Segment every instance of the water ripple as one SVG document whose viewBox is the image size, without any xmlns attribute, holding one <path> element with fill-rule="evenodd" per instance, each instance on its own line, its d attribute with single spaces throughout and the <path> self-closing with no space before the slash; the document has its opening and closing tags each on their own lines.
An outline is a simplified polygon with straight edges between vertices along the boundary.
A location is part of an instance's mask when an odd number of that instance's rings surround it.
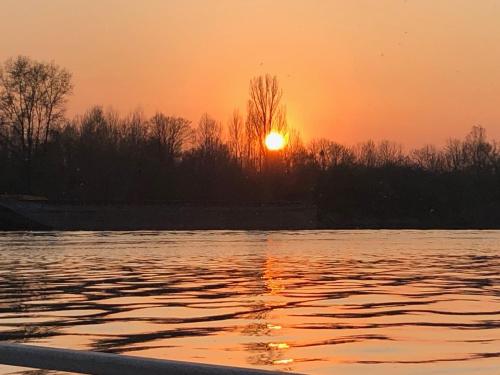
<svg viewBox="0 0 500 375">
<path fill-rule="evenodd" d="M 438 368 L 450 372 L 493 374 L 499 365 L 500 325 L 500 231 L 323 231 L 273 232 L 201 231 L 197 232 L 49 232 L 0 234 L 0 340 L 156 357 L 320 374 L 339 373 L 422 373 Z M 0 374 L 12 371 L 0 366 Z"/>
</svg>

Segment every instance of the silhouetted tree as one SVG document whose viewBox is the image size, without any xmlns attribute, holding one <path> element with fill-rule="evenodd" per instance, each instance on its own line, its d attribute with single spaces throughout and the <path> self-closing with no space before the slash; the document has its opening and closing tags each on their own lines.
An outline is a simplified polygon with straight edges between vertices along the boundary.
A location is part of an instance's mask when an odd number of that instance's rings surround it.
<svg viewBox="0 0 500 375">
<path fill-rule="evenodd" d="M 193 137 L 193 132 L 190 126 L 190 121 L 180 117 L 173 117 L 167 116 L 161 113 L 157 113 L 150 119 L 151 127 L 151 134 L 153 142 L 158 146 L 158 155 L 161 161 L 165 160 L 171 163 L 177 158 L 179 158 L 187 143 L 191 141 Z"/>
<path fill-rule="evenodd" d="M 436 173 L 444 171 L 445 167 L 445 158 L 442 152 L 432 145 L 427 145 L 423 147 L 412 151 L 410 157 L 411 161 L 415 164 L 417 168 L 430 171 Z"/>
<path fill-rule="evenodd" d="M 497 145 L 488 141 L 487 138 L 485 129 L 479 126 L 474 126 L 471 131 L 466 137 L 465 141 L 463 143 L 463 154 L 466 166 L 472 168 L 482 171 L 491 167 L 494 165 L 495 161 L 498 157 L 498 152 Z"/>
<path fill-rule="evenodd" d="M 31 191 L 31 183 L 33 160 L 35 154 L 40 147 L 47 144 L 51 130 L 61 123 L 63 118 L 66 100 L 72 89 L 71 76 L 69 72 L 53 63 L 47 63 L 35 61 L 23 56 L 12 59 L 8 59 L 0 70 L 0 124 L 3 128 L 0 132 L 1 139 L 22 162 L 26 172 L 26 190 Z"/>
<path fill-rule="evenodd" d="M 235 109 L 228 123 L 228 145 L 230 152 L 235 159 L 243 167 L 243 160 L 245 153 L 247 138 L 245 134 L 245 129 L 243 119 L 239 111 Z"/>
<path fill-rule="evenodd" d="M 316 163 L 320 169 L 325 170 L 331 167 L 335 167 L 341 165 L 348 165 L 354 163 L 355 157 L 354 152 L 349 147 L 324 139 L 317 140 L 313 140 L 309 143 L 308 150 Z"/>
<path fill-rule="evenodd" d="M 200 119 L 197 127 L 195 136 L 196 142 L 196 147 L 200 149 L 203 152 L 209 155 L 214 151 L 218 150 L 222 142 L 222 128 L 221 124 L 207 114 L 205 113 Z"/>
<path fill-rule="evenodd" d="M 259 154 L 259 168 L 262 169 L 265 155 L 267 151 L 264 144 L 265 136 L 272 131 L 285 132 L 287 127 L 286 110 L 284 106 L 281 102 L 282 96 L 282 90 L 279 86 L 278 80 L 276 76 L 266 75 L 256 77 L 251 80 L 250 84 L 247 119 L 248 129 L 257 141 L 257 145 Z"/>
</svg>

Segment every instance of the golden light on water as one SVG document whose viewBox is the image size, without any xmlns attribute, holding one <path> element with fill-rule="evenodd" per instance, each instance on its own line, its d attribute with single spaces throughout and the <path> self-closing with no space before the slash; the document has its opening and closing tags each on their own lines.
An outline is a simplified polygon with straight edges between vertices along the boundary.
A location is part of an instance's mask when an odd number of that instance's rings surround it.
<svg viewBox="0 0 500 375">
<path fill-rule="evenodd" d="M 288 349 L 289 347 L 290 346 L 286 343 L 269 343 L 268 346 L 269 348 L 284 349 Z"/>
<path fill-rule="evenodd" d="M 267 324 L 267 328 L 273 330 L 278 330 L 282 329 L 282 326 L 281 325 Z"/>
<path fill-rule="evenodd" d="M 268 149 L 272 151 L 277 151 L 282 149 L 285 147 L 286 143 L 285 137 L 281 134 L 275 131 L 272 131 L 266 136 L 265 140 L 265 144 Z"/>
<path fill-rule="evenodd" d="M 273 364 L 277 365 L 284 364 L 288 364 L 293 362 L 293 359 L 280 359 L 282 360 L 277 360 L 273 361 Z"/>
</svg>

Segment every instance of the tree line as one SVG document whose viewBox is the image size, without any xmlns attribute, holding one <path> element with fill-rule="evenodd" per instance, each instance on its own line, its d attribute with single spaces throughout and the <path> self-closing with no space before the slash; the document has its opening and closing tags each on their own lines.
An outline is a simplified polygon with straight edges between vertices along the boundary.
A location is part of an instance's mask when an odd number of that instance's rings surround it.
<svg viewBox="0 0 500 375">
<path fill-rule="evenodd" d="M 246 113 L 236 110 L 224 124 L 205 113 L 195 124 L 184 118 L 158 112 L 148 117 L 138 110 L 125 115 L 96 106 L 73 118 L 65 116 L 66 103 L 73 88 L 70 72 L 52 63 L 44 63 L 20 56 L 6 61 L 0 69 L 0 192 L 10 194 L 29 194 L 43 196 L 51 200 L 84 203 L 142 203 L 251 204 L 297 202 L 318 205 L 322 223 L 334 226 L 494 226 L 500 224 L 500 149 L 496 142 L 488 139 L 483 127 L 476 127 L 462 140 L 450 139 L 442 149 L 431 145 L 408 151 L 391 141 L 369 141 L 348 147 L 326 139 L 317 139 L 305 144 L 298 132 L 288 126 L 282 90 L 276 77 L 265 75 L 251 79 Z M 272 129 L 286 135 L 288 144 L 282 151 L 267 151 L 263 140 Z"/>
</svg>

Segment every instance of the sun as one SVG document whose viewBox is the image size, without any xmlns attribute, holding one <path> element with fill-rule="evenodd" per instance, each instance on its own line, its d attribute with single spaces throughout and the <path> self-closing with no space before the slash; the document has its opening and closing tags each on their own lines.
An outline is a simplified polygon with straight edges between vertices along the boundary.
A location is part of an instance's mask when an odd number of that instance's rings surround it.
<svg viewBox="0 0 500 375">
<path fill-rule="evenodd" d="M 285 138 L 283 135 L 275 131 L 271 131 L 266 137 L 265 140 L 265 144 L 268 149 L 272 151 L 275 151 L 280 150 L 284 148 L 286 143 Z"/>
</svg>

